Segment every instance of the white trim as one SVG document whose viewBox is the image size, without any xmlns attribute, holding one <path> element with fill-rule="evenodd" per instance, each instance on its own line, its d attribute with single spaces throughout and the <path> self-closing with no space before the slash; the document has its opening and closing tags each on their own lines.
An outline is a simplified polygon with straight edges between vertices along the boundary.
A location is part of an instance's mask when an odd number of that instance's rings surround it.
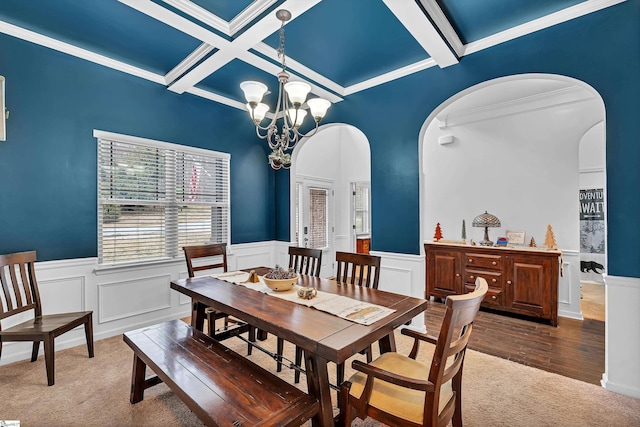
<svg viewBox="0 0 640 427">
<path fill-rule="evenodd" d="M 453 112 L 436 118 L 440 121 L 439 129 L 444 129 L 476 122 L 488 120 L 525 113 L 537 110 L 579 103 L 595 99 L 594 94 L 586 91 L 578 85 L 574 85 L 550 91 L 538 93 L 528 96 L 475 108 L 464 110 L 457 110 Z"/>
<path fill-rule="evenodd" d="M 600 10 L 627 1 L 625 0 L 589 0 L 545 16 L 511 28 L 465 45 L 465 55 L 471 54 L 497 45 L 532 33 Z"/>
<path fill-rule="evenodd" d="M 257 18 L 278 0 L 263 0 L 261 1 L 254 1 L 229 22 L 229 35 L 233 35 Z"/>
<path fill-rule="evenodd" d="M 227 35 L 231 36 L 229 23 L 225 20 L 192 2 L 188 0 L 162 0 L 166 3 L 194 18 L 210 26 Z"/>
<path fill-rule="evenodd" d="M 104 131 L 94 129 L 93 136 L 97 138 L 135 144 L 139 144 L 159 148 L 171 150 L 178 150 L 195 154 L 211 156 L 218 156 L 224 159 L 230 159 L 230 154 L 222 152 L 182 145 L 174 143 L 155 140 L 139 137 Z"/>
<path fill-rule="evenodd" d="M 34 32 L 0 20 L 0 32 L 27 41 L 98 64 L 113 69 L 160 84 L 165 85 L 164 76 L 157 74 L 93 52 Z"/>
<path fill-rule="evenodd" d="M 165 75 L 165 80 L 167 83 L 171 83 L 198 63 L 215 49 L 214 47 L 206 43 L 202 43 L 197 49 L 192 52 L 184 59 L 170 71 Z"/>
<path fill-rule="evenodd" d="M 246 107 L 244 103 L 222 96 L 205 90 L 197 87 L 192 87 L 184 91 L 186 92 L 221 104 L 223 104 L 246 112 Z"/>
<path fill-rule="evenodd" d="M 449 21 L 444 13 L 435 0 L 420 0 L 422 5 L 451 47 L 459 57 L 462 57 L 464 53 L 464 45 L 460 39 L 459 36 Z"/>
<path fill-rule="evenodd" d="M 344 96 L 346 96 L 395 80 L 400 78 L 438 65 L 433 57 L 423 60 L 375 77 L 350 86 L 346 87 L 344 91 Z"/>
<path fill-rule="evenodd" d="M 442 68 L 459 63 L 458 59 L 448 46 L 447 42 L 443 39 L 438 31 L 430 21 L 426 19 L 423 12 L 415 1 L 408 1 L 400 2 L 397 0 L 383 0 L 385 4 L 404 26 L 422 47 L 438 64 Z"/>
</svg>

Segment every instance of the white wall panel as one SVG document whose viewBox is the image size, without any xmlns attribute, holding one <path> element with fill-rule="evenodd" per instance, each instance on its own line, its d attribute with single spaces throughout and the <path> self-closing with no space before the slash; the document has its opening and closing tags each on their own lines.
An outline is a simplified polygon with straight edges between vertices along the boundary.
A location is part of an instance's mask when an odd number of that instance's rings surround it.
<svg viewBox="0 0 640 427">
<path fill-rule="evenodd" d="M 39 289 L 43 308 L 43 314 L 50 314 L 66 312 L 85 311 L 85 276 L 77 276 L 59 279 L 47 280 L 38 280 Z"/>
<path fill-rule="evenodd" d="M 171 275 L 160 275 L 108 283 L 99 284 L 99 311 L 98 322 L 103 323 L 169 308 L 171 307 L 171 291 L 169 287 Z"/>
</svg>

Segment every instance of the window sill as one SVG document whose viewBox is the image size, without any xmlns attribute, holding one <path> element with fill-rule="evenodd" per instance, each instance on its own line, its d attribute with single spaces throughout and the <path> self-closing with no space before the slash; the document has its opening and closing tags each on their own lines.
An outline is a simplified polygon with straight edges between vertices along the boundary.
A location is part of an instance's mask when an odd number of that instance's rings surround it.
<svg viewBox="0 0 640 427">
<path fill-rule="evenodd" d="M 159 267 L 160 266 L 168 266 L 178 264 L 184 264 L 185 262 L 183 257 L 178 258 L 171 258 L 161 259 L 143 262 L 119 263 L 117 264 L 101 264 L 92 271 L 97 276 L 115 273 L 125 271 L 133 271 Z"/>
</svg>

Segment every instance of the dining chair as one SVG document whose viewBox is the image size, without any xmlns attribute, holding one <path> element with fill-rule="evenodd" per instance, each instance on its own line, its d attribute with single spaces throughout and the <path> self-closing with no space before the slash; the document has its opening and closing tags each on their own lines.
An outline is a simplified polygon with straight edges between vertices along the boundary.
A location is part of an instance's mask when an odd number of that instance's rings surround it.
<svg viewBox="0 0 640 427">
<path fill-rule="evenodd" d="M 461 389 L 463 364 L 469 338 L 472 331 L 472 325 L 488 287 L 486 280 L 478 277 L 474 292 L 462 295 L 448 296 L 445 302 L 446 308 L 441 329 L 438 338 L 405 328 L 401 330 L 402 334 L 414 338 L 414 343 L 409 355 L 405 356 L 394 352 L 384 353 L 374 361 L 366 364 L 358 360 L 352 361 L 352 366 L 357 372 L 351 378 L 340 385 L 339 404 L 341 425 L 350 425 L 354 417 L 364 419 L 368 416 L 391 426 L 447 426 L 451 420 L 454 427 L 462 427 Z M 416 360 L 419 346 L 422 341 L 436 345 L 430 365 Z"/>
<path fill-rule="evenodd" d="M 306 248 L 300 247 L 290 246 L 288 251 L 289 255 L 289 268 L 300 274 L 302 274 L 316 277 L 320 277 L 322 258 L 322 249 L 316 249 Z M 282 358 L 284 346 L 284 339 L 277 337 L 277 353 L 278 357 L 277 368 L 277 372 L 282 371 Z M 301 366 L 302 360 L 302 349 L 296 345 L 295 354 L 295 363 L 297 367 Z M 300 379 L 300 371 L 296 370 L 294 374 L 294 379 L 295 383 L 299 383 Z"/>
<path fill-rule="evenodd" d="M 40 342 L 44 342 L 44 352 L 48 386 L 53 386 L 55 381 L 54 344 L 55 338 L 83 324 L 84 327 L 89 358 L 94 358 L 92 311 L 87 311 L 42 315 L 43 309 L 36 277 L 34 265 L 37 259 L 36 250 L 16 253 L 0 255 L 0 281 L 3 291 L 0 295 L 0 357 L 1 355 L 3 342 L 28 341 L 33 341 L 31 362 L 36 361 L 38 357 Z M 30 310 L 34 310 L 34 318 L 4 329 L 1 326 L 1 321 Z"/>
<path fill-rule="evenodd" d="M 357 285 L 369 288 L 378 289 L 380 270 L 381 258 L 378 256 L 356 253 L 341 252 L 337 251 L 336 256 L 337 268 L 336 279 L 339 283 Z M 341 384 L 344 379 L 344 364 L 337 364 L 336 369 L 337 385 Z M 360 352 L 360 354 L 365 354 L 367 362 L 372 362 L 372 348 L 370 344 L 366 349 Z"/>
<path fill-rule="evenodd" d="M 337 251 L 336 256 L 337 267 L 336 280 L 340 283 L 354 284 L 377 289 L 379 280 L 381 258 L 378 256 L 356 253 L 341 252 Z"/>
<path fill-rule="evenodd" d="M 228 268 L 227 255 L 227 247 L 226 243 L 211 244 L 188 246 L 183 247 L 189 277 L 194 278 L 197 271 L 213 270 L 222 268 L 223 272 L 227 272 Z M 216 337 L 217 333 L 215 325 L 216 320 L 220 319 L 224 319 L 224 331 L 228 331 L 230 320 L 228 314 L 216 310 L 210 307 L 205 307 L 205 314 L 208 326 L 208 334 L 213 337 Z M 255 342 L 255 329 L 245 323 L 232 318 L 232 323 L 236 324 L 236 327 L 241 328 L 238 333 L 246 331 L 249 333 L 249 341 Z M 192 303 L 192 326 L 196 327 L 195 323 L 197 307 L 197 304 Z M 248 354 L 252 354 L 252 345 L 248 344 Z"/>
</svg>

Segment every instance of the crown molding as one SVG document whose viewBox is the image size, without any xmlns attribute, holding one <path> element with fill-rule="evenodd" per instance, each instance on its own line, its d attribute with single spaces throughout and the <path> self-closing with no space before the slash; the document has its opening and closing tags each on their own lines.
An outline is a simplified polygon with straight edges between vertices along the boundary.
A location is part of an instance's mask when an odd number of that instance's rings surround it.
<svg viewBox="0 0 640 427">
<path fill-rule="evenodd" d="M 160 84 L 167 85 L 163 76 L 125 63 L 70 44 L 25 29 L 0 20 L 0 32 L 33 43 L 101 65 L 110 68 Z"/>
<path fill-rule="evenodd" d="M 433 58 L 429 58 L 406 66 L 350 86 L 344 88 L 344 97 L 382 84 L 391 81 L 395 80 L 413 73 L 421 71 L 438 65 Z"/>
<path fill-rule="evenodd" d="M 584 2 L 534 20 L 503 31 L 474 42 L 465 45 L 464 51 L 464 55 L 474 53 L 523 36 L 597 11 L 625 2 L 626 0 L 589 0 Z"/>
<path fill-rule="evenodd" d="M 440 115 L 436 118 L 440 121 L 439 129 L 444 129 L 462 125 L 504 117 L 571 104 L 594 100 L 594 96 L 579 86 L 571 86 L 564 88 L 545 92 L 512 100 L 497 103 L 486 106 L 464 110 L 459 110 L 451 113 Z"/>
</svg>

